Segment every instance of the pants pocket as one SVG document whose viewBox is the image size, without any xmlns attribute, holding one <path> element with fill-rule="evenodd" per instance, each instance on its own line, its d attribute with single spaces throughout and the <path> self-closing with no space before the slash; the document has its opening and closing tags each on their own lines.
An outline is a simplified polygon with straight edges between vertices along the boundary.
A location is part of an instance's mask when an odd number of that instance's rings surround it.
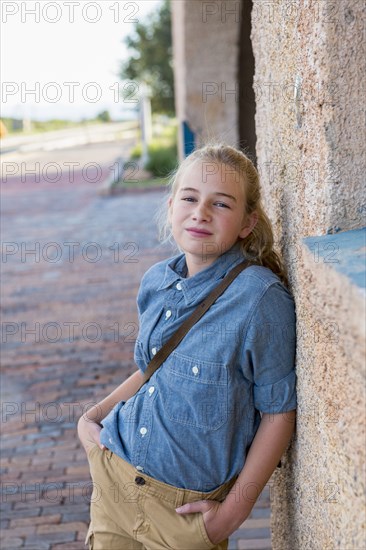
<svg viewBox="0 0 366 550">
<path fill-rule="evenodd" d="M 216 545 L 211 542 L 208 536 L 205 524 L 204 523 L 203 514 L 200 512 L 198 512 L 198 518 L 199 526 L 203 541 L 207 544 L 207 548 L 211 549 L 216 547 Z"/>
<path fill-rule="evenodd" d="M 92 527 L 92 524 L 90 524 L 86 537 L 85 541 L 85 545 L 88 545 L 88 549 L 91 550 L 93 550 L 94 544 L 93 545 L 94 539 L 94 535 Z"/>
<path fill-rule="evenodd" d="M 96 449 L 100 449 L 99 448 L 97 444 L 94 444 L 93 446 L 88 449 L 87 454 L 87 458 L 89 461 L 92 455 L 95 451 Z"/>
</svg>

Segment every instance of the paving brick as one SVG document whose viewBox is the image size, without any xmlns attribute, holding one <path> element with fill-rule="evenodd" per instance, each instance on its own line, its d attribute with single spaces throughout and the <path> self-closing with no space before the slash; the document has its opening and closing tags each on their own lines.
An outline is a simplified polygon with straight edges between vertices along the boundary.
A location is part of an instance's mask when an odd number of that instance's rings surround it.
<svg viewBox="0 0 366 550">
<path fill-rule="evenodd" d="M 29 438 L 31 438 L 31 436 L 36 435 L 40 433 L 39 428 L 33 427 L 26 427 L 24 428 L 19 430 L 11 431 L 10 433 L 14 436 L 22 436 L 24 435 L 26 439 Z"/>
<path fill-rule="evenodd" d="M 242 538 L 251 539 L 261 539 L 270 538 L 271 534 L 270 529 L 269 527 L 263 528 L 251 528 L 247 526 L 246 526 L 242 529 L 241 534 Z"/>
<path fill-rule="evenodd" d="M 263 518 L 248 518 L 239 528 L 252 529 L 269 528 L 270 526 L 270 519 L 269 517 L 265 517 Z"/>
<path fill-rule="evenodd" d="M 1 468 L 5 468 L 9 466 L 10 464 L 10 459 L 9 457 L 5 458 L 6 457 L 1 457 L 0 460 L 0 466 Z"/>
<path fill-rule="evenodd" d="M 2 483 L 9 482 L 16 482 L 20 477 L 20 472 L 16 473 L 10 472 L 3 472 L 1 476 Z"/>
<path fill-rule="evenodd" d="M 26 468 L 30 465 L 31 461 L 31 458 L 29 457 L 11 456 L 9 460 L 12 467 Z"/>
<path fill-rule="evenodd" d="M 48 525 L 46 524 L 37 526 L 37 533 L 42 534 L 49 533 L 54 532 L 52 533 L 61 532 L 71 532 L 75 531 L 76 532 L 82 530 L 84 531 L 87 527 L 86 523 L 80 522 L 71 522 L 55 525 Z"/>
<path fill-rule="evenodd" d="M 2 518 L 0 521 L 0 530 L 8 529 L 10 523 L 9 519 L 3 520 Z"/>
<path fill-rule="evenodd" d="M 5 539 L 2 535 L 0 538 L 0 548 L 8 550 L 10 550 L 14 548 L 19 548 L 23 547 L 23 539 L 18 537 L 6 538 Z"/>
<path fill-rule="evenodd" d="M 49 542 L 37 540 L 36 542 L 32 543 L 29 542 L 29 539 L 27 539 L 25 548 L 28 550 L 51 550 L 52 546 Z"/>
<path fill-rule="evenodd" d="M 48 544 L 49 546 L 53 543 L 62 543 L 73 542 L 75 541 L 76 533 L 74 532 L 55 532 L 57 533 L 38 534 L 27 537 L 27 544 L 31 544 L 35 545 L 39 542 L 40 543 Z"/>
<path fill-rule="evenodd" d="M 45 425 L 41 426 L 41 433 L 45 434 L 45 433 L 50 437 L 58 437 L 60 436 L 62 432 L 61 429 L 57 428 L 56 428 L 53 426 L 48 425 Z"/>
<path fill-rule="evenodd" d="M 52 507 L 60 504 L 64 501 L 64 497 L 60 494 L 58 497 L 52 500 L 40 499 L 39 497 L 37 500 L 33 499 L 33 501 L 29 501 L 29 500 L 25 502 L 24 501 L 16 502 L 14 505 L 14 510 L 28 510 L 31 506 L 36 505 L 37 507 L 41 507 L 43 509 L 48 507 Z"/>
<path fill-rule="evenodd" d="M 28 518 L 33 518 L 33 519 L 37 517 L 41 514 L 41 508 L 35 507 L 30 507 L 29 505 L 25 505 L 27 506 L 20 509 L 11 509 L 13 510 L 7 512 L 7 514 L 8 518 L 12 521 L 19 518 L 24 519 L 30 517 Z"/>
<path fill-rule="evenodd" d="M 84 541 L 78 541 L 78 542 L 62 544 L 52 545 L 51 550 L 85 550 L 86 548 Z"/>
<path fill-rule="evenodd" d="M 2 450 L 2 453 L 7 450 L 12 449 L 14 453 L 16 448 L 18 445 L 19 447 L 22 445 L 23 437 L 24 436 L 13 436 L 15 437 L 4 436 L 2 442 L 1 446 Z"/>
<path fill-rule="evenodd" d="M 46 460 L 41 460 L 40 464 L 37 460 L 32 459 L 31 464 L 28 471 L 28 469 L 25 471 L 21 471 L 22 475 L 26 473 L 30 470 L 30 471 L 37 472 L 46 472 L 51 471 L 51 466 L 53 465 L 51 459 L 47 458 Z"/>
<path fill-rule="evenodd" d="M 54 437 L 59 437 L 62 433 L 63 432 L 59 429 L 57 430 L 53 430 L 53 433 L 47 433 L 45 434 L 44 432 L 30 433 L 25 435 L 25 440 L 28 441 L 36 441 L 37 445 L 41 442 L 44 441 L 49 441 L 49 438 Z"/>
<path fill-rule="evenodd" d="M 29 525 L 38 525 L 45 524 L 50 525 L 59 523 L 61 518 L 60 514 L 53 515 L 34 517 L 29 517 L 25 518 L 23 517 L 10 520 L 10 527 L 19 527 Z"/>
<path fill-rule="evenodd" d="M 62 514 L 62 522 L 65 523 L 73 521 L 80 522 L 84 522 L 85 524 L 89 524 L 90 518 L 89 510 L 88 510 L 86 506 L 84 506 L 82 512 L 76 513 L 78 512 L 68 513 Z"/>
<path fill-rule="evenodd" d="M 4 457 L 8 457 L 11 458 L 14 454 L 15 453 L 15 449 L 13 448 L 5 448 L 1 450 L 3 458 Z"/>
<path fill-rule="evenodd" d="M 0 512 L 4 512 L 6 513 L 12 509 L 12 504 L 10 503 L 8 503 L 3 500 L 1 501 L 0 502 Z"/>
<path fill-rule="evenodd" d="M 271 550 L 272 546 L 271 545 L 271 539 L 269 538 L 267 539 L 245 539 L 247 540 L 242 539 L 238 540 L 237 546 L 238 550 Z"/>
<path fill-rule="evenodd" d="M 44 513 L 47 513 L 47 515 L 65 514 L 66 517 L 70 516 L 72 520 L 76 519 L 76 514 L 87 513 L 89 518 L 89 505 L 85 500 L 81 502 L 69 503 L 71 502 L 65 502 L 61 504 L 56 504 L 53 506 L 45 507 L 43 510 Z M 70 521 L 70 517 L 69 519 L 65 521 Z"/>
<path fill-rule="evenodd" d="M 47 456 L 34 455 L 31 460 L 32 467 L 40 465 L 44 467 L 46 464 L 49 468 L 51 466 L 53 457 L 53 453 L 52 452 L 47 454 L 49 455 Z"/>
<path fill-rule="evenodd" d="M 269 507 L 266 507 L 264 508 L 260 506 L 260 503 L 258 503 L 258 505 L 253 508 L 250 517 L 255 518 L 269 518 L 270 516 L 270 512 Z"/>
<path fill-rule="evenodd" d="M 19 402 L 13 401 L 15 402 L 6 402 L 2 404 L 3 408 L 2 421 L 2 426 L 3 430 L 7 433 L 15 433 L 24 429 L 28 427 L 20 417 L 19 410 L 20 412 L 20 406 Z M 14 409 L 18 415 L 18 419 L 14 419 L 10 414 L 13 414 Z M 6 408 L 9 403 L 12 407 L 10 413 Z"/>
<path fill-rule="evenodd" d="M 4 530 L 2 534 L 5 538 L 27 537 L 34 534 L 36 531 L 36 526 L 34 525 L 20 525 L 22 526 L 12 527 L 12 528 L 8 530 Z"/>
<path fill-rule="evenodd" d="M 47 481 L 51 481 L 58 480 L 60 475 L 61 478 L 65 475 L 65 468 L 63 467 L 59 467 L 59 464 L 55 462 L 56 463 L 52 464 L 53 468 L 51 468 L 47 469 L 44 473 L 47 479 Z"/>
</svg>

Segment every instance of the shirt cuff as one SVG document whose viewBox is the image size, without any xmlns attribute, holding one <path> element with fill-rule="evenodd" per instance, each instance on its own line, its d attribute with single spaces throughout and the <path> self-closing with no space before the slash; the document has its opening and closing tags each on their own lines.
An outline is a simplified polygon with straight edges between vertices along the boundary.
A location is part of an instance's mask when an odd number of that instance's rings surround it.
<svg viewBox="0 0 366 550">
<path fill-rule="evenodd" d="M 285 377 L 275 383 L 259 386 L 254 385 L 254 405 L 256 409 L 264 413 L 270 413 L 275 414 L 289 411 L 295 409 L 297 404 L 296 395 L 296 374 L 294 370 Z"/>
</svg>

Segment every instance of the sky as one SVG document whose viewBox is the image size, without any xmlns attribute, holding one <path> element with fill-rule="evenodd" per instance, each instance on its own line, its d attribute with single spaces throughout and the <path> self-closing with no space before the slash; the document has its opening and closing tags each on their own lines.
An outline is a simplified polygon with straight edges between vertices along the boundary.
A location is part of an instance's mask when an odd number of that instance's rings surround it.
<svg viewBox="0 0 366 550">
<path fill-rule="evenodd" d="M 113 1 L 103 0 L 92 2 L 88 0 L 53 1 L 2 1 L 0 5 L 1 17 L 1 116 L 42 120 L 53 118 L 63 118 L 73 120 L 92 117 L 105 110 L 109 110 L 114 119 L 126 118 L 126 111 L 136 106 L 137 86 L 131 86 L 129 101 L 119 97 L 123 84 L 118 76 L 120 64 L 130 56 L 122 39 L 133 31 L 135 21 L 146 22 L 162 0 Z"/>
</svg>

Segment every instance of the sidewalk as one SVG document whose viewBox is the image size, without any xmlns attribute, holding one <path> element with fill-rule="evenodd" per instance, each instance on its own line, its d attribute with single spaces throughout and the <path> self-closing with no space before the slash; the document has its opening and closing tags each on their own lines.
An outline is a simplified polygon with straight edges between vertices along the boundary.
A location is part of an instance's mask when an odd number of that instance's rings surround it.
<svg viewBox="0 0 366 550">
<path fill-rule="evenodd" d="M 166 248 L 157 248 L 152 216 L 161 198 L 161 192 L 106 198 L 99 197 L 95 186 L 78 181 L 75 185 L 48 186 L 34 183 L 13 182 L 2 187 L 3 227 L 2 237 L 7 246 L 2 265 L 3 349 L 2 402 L 2 426 L 3 440 L 1 458 L 2 487 L 1 518 L 2 536 L 0 547 L 4 550 L 23 548 L 30 550 L 83 550 L 87 527 L 91 486 L 86 459 L 76 436 L 76 422 L 83 410 L 107 394 L 134 370 L 133 347 L 137 331 L 135 298 L 141 277 L 148 267 L 171 252 Z M 270 549 L 269 517 L 270 513 L 268 493 L 266 488 L 246 524 L 231 537 L 230 549 Z"/>
<path fill-rule="evenodd" d="M 50 151 L 94 143 L 113 142 L 119 139 L 119 136 L 123 135 L 125 139 L 135 139 L 138 125 L 137 121 L 126 121 L 122 122 L 93 124 L 84 123 L 76 127 L 44 132 L 40 132 L 27 135 L 19 134 L 12 134 L 2 138 L 0 142 L 0 155 L 4 155 L 13 152 L 19 152 L 24 153 L 47 150 Z"/>
</svg>

